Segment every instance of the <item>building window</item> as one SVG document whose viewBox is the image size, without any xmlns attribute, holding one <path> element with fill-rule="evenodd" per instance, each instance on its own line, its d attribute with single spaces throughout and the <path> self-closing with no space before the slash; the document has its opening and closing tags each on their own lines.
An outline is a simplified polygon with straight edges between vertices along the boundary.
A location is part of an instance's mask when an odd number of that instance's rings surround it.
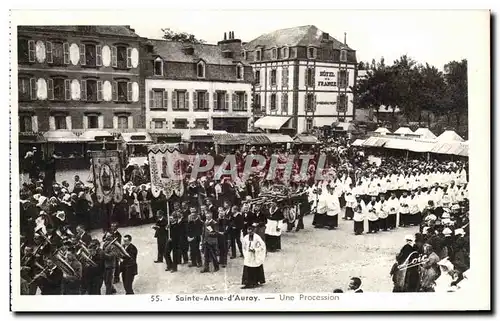
<svg viewBox="0 0 500 321">
<path fill-rule="evenodd" d="M 256 86 L 260 86 L 260 70 L 256 70 L 255 73 L 255 82 Z"/>
<path fill-rule="evenodd" d="M 91 67 L 95 67 L 98 65 L 97 62 L 97 57 L 96 46 L 92 44 L 82 44 L 80 49 L 81 61 L 84 61 L 83 65 Z M 83 51 L 83 56 L 82 54 Z"/>
<path fill-rule="evenodd" d="M 313 126 L 313 119 L 311 118 L 306 118 L 306 131 L 308 131 L 312 130 Z"/>
<path fill-rule="evenodd" d="M 228 110 L 229 108 L 229 94 L 224 91 L 218 91 L 213 94 L 214 106 L 214 110 Z"/>
<path fill-rule="evenodd" d="M 68 62 L 66 62 L 66 56 L 65 58 L 66 53 L 64 47 L 64 45 L 68 45 L 66 43 L 64 44 L 61 42 L 47 42 L 46 48 L 46 52 L 47 62 L 56 65 L 61 65 L 69 63 L 69 57 L 67 58 Z M 67 53 L 69 56 L 69 49 L 68 47 L 68 53 Z"/>
<path fill-rule="evenodd" d="M 114 88 L 116 91 L 116 95 L 114 101 L 121 102 L 127 102 L 132 101 L 132 86 L 131 82 L 123 81 L 114 81 L 113 84 L 115 88 Z"/>
<path fill-rule="evenodd" d="M 194 100 L 193 104 L 195 110 L 208 110 L 209 108 L 209 96 L 208 92 L 204 91 L 195 91 L 193 96 Z"/>
<path fill-rule="evenodd" d="M 290 50 L 291 52 L 289 53 L 291 53 L 290 57 L 292 58 L 296 58 L 297 56 L 297 49 L 295 48 L 291 48 Z"/>
<path fill-rule="evenodd" d="M 340 61 L 345 62 L 347 61 L 347 50 L 343 49 L 341 49 L 340 54 Z"/>
<path fill-rule="evenodd" d="M 239 63 L 236 67 L 236 75 L 238 80 L 243 80 L 243 74 L 244 69 L 242 65 L 240 64 Z"/>
<path fill-rule="evenodd" d="M 247 94 L 244 92 L 237 92 L 233 94 L 233 111 L 246 111 L 247 109 Z"/>
<path fill-rule="evenodd" d="M 200 61 L 197 65 L 197 77 L 200 78 L 205 78 L 205 63 L 202 61 Z"/>
<path fill-rule="evenodd" d="M 277 96 L 274 92 L 272 95 L 271 93 L 270 100 L 270 109 L 271 111 L 275 111 L 277 107 L 276 104 L 277 106 L 276 100 L 277 102 Z"/>
<path fill-rule="evenodd" d="M 338 84 L 339 88 L 347 88 L 348 82 L 348 74 L 346 70 L 340 70 L 338 73 Z"/>
<path fill-rule="evenodd" d="M 262 107 L 261 106 L 261 98 L 260 94 L 254 94 L 253 109 L 253 111 L 261 111 Z"/>
<path fill-rule="evenodd" d="M 95 129 L 99 128 L 99 116 L 97 115 L 88 115 L 87 118 L 87 128 L 90 129 Z"/>
<path fill-rule="evenodd" d="M 118 129 L 127 129 L 129 128 L 128 123 L 129 116 L 119 116 L 117 117 L 118 123 Z"/>
<path fill-rule="evenodd" d="M 157 58 L 154 62 L 154 75 L 157 76 L 162 76 L 163 74 L 163 60 L 159 58 Z"/>
<path fill-rule="evenodd" d="M 277 59 L 277 48 L 273 48 L 271 51 L 272 57 L 272 59 Z"/>
<path fill-rule="evenodd" d="M 256 49 L 256 53 L 255 60 L 257 61 L 261 61 L 262 59 L 262 51 L 263 50 L 259 49 L 257 51 Z"/>
<path fill-rule="evenodd" d="M 112 49 L 112 63 L 113 67 L 115 67 L 119 69 L 127 69 L 132 68 L 131 57 L 131 48 L 130 48 L 126 46 L 113 46 Z"/>
<path fill-rule="evenodd" d="M 99 81 L 91 79 L 86 79 L 88 80 L 82 80 L 81 83 L 81 99 L 83 100 L 95 102 L 102 100 L 102 81 Z M 114 89 L 112 93 L 115 93 Z"/>
<path fill-rule="evenodd" d="M 18 59 L 19 63 L 23 63 L 34 62 L 36 61 L 36 55 L 35 42 L 34 40 L 18 39 Z"/>
<path fill-rule="evenodd" d="M 307 55 L 308 59 L 315 59 L 316 57 L 317 52 L 317 48 L 312 47 L 308 47 L 307 51 Z"/>
<path fill-rule="evenodd" d="M 289 48 L 287 47 L 283 47 L 282 50 L 282 58 L 287 59 L 289 58 Z"/>
<path fill-rule="evenodd" d="M 57 130 L 63 130 L 67 129 L 66 116 L 54 116 L 54 122 L 56 131 Z"/>
<path fill-rule="evenodd" d="M 315 110 L 315 99 L 314 94 L 310 93 L 306 95 L 306 112 L 314 112 Z"/>
<path fill-rule="evenodd" d="M 342 113 L 348 112 L 347 111 L 347 104 L 348 100 L 347 99 L 347 95 L 343 94 L 340 94 L 337 98 L 337 112 Z"/>
<path fill-rule="evenodd" d="M 32 124 L 32 118 L 31 116 L 27 116 L 23 115 L 25 116 L 19 116 L 19 132 L 31 132 L 33 131 Z"/>
<path fill-rule="evenodd" d="M 288 95 L 287 93 L 283 93 L 282 95 L 281 102 L 281 109 L 282 113 L 288 114 Z"/>
<path fill-rule="evenodd" d="M 63 101 L 64 100 L 70 100 L 71 96 L 70 87 L 70 80 L 61 78 L 53 78 L 47 80 L 47 95 L 49 100 Z"/>
<path fill-rule="evenodd" d="M 208 129 L 208 119 L 196 119 L 195 122 L 195 128 L 198 129 Z"/>
<path fill-rule="evenodd" d="M 306 81 L 305 79 L 306 86 L 311 87 L 315 86 L 314 85 L 315 79 L 315 75 L 314 68 L 307 68 L 306 71 Z"/>
<path fill-rule="evenodd" d="M 188 110 L 189 108 L 189 95 L 186 91 L 182 90 L 177 90 L 173 92 L 172 99 L 172 109 L 175 110 Z"/>
<path fill-rule="evenodd" d="M 271 86 L 276 86 L 276 81 L 277 83 L 276 78 L 277 78 L 276 76 L 277 72 L 276 69 L 272 69 L 270 73 L 270 82 Z"/>
<path fill-rule="evenodd" d="M 164 120 L 154 120 L 154 129 L 162 129 L 163 127 Z"/>
<path fill-rule="evenodd" d="M 174 119 L 174 120 L 173 124 L 175 129 L 186 129 L 188 128 L 188 124 L 187 119 Z"/>
</svg>

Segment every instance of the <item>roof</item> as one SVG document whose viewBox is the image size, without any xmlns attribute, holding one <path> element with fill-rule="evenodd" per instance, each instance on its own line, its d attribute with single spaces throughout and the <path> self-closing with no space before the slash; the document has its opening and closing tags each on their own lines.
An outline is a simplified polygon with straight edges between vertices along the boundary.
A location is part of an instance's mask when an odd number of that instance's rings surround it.
<svg viewBox="0 0 500 321">
<path fill-rule="evenodd" d="M 362 146 L 362 145 L 365 140 L 361 139 L 357 139 L 350 145 L 353 146 Z"/>
<path fill-rule="evenodd" d="M 254 145 L 264 145 L 271 144 L 270 139 L 264 134 L 251 134 L 229 133 L 223 134 L 214 134 L 214 140 L 217 144 L 224 145 L 243 145 L 247 144 Z"/>
<path fill-rule="evenodd" d="M 262 129 L 280 130 L 279 129 L 292 117 L 288 116 L 265 116 L 255 121 L 254 126 L 254 127 Z"/>
<path fill-rule="evenodd" d="M 269 134 L 265 134 L 267 137 L 271 142 L 272 143 L 293 143 L 293 139 L 289 136 L 284 134 L 276 133 L 271 133 Z"/>
<path fill-rule="evenodd" d="M 320 46 L 322 42 L 323 32 L 313 25 L 308 25 L 304 26 L 301 26 L 276 30 L 258 37 L 249 42 L 245 45 L 245 49 L 253 49 L 259 46 L 270 48 L 274 47 L 295 46 Z M 329 39 L 333 42 L 333 49 L 339 49 L 344 48 L 348 50 L 354 50 L 329 35 Z"/>
<path fill-rule="evenodd" d="M 38 25 L 36 26 L 19 26 L 19 30 L 28 29 L 34 29 L 42 31 L 59 32 L 81 32 L 88 33 L 82 30 L 85 27 L 91 28 L 95 33 L 103 35 L 111 35 L 131 37 L 141 37 L 138 35 L 127 26 L 123 25 L 97 25 L 93 26 L 73 25 L 54 25 L 48 26 Z"/>
<path fill-rule="evenodd" d="M 202 59 L 206 64 L 225 65 L 235 65 L 240 62 L 244 65 L 250 65 L 246 62 L 232 59 L 234 58 L 225 58 L 223 55 L 223 51 L 220 46 L 211 44 L 187 44 L 182 42 L 178 42 L 165 40 L 158 40 L 151 39 L 150 42 L 153 46 L 154 53 L 162 58 L 166 61 L 190 63 L 197 62 Z M 192 55 L 184 53 L 187 45 L 194 47 L 194 51 Z"/>
<path fill-rule="evenodd" d="M 298 135 L 294 137 L 294 143 L 297 144 L 318 144 L 319 142 L 317 137 L 316 136 L 308 135 Z"/>
<path fill-rule="evenodd" d="M 374 132 L 382 134 L 390 133 L 390 131 L 386 128 L 382 127 L 378 127 L 380 128 L 377 128 Z"/>
<path fill-rule="evenodd" d="M 406 127 L 401 127 L 399 128 L 393 133 L 398 134 L 413 134 L 413 132 L 410 128 Z"/>
<path fill-rule="evenodd" d="M 362 146 L 371 147 L 381 147 L 390 139 L 386 138 L 379 137 L 373 136 L 375 137 L 370 137 L 363 142 L 362 145 Z"/>
<path fill-rule="evenodd" d="M 429 139 L 434 139 L 437 137 L 427 128 L 419 128 L 413 133 L 421 136 L 420 137 L 420 138 Z"/>
<path fill-rule="evenodd" d="M 443 142 L 464 142 L 464 139 L 461 137 L 455 132 L 451 130 L 448 130 L 444 132 L 438 137 L 438 141 Z"/>
</svg>

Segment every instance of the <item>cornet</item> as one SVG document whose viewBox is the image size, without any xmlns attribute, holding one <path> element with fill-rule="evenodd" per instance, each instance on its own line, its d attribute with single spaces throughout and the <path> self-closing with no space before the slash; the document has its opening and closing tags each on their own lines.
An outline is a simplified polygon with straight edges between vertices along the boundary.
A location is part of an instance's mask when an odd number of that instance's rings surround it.
<svg viewBox="0 0 500 321">
<path fill-rule="evenodd" d="M 107 251 L 111 246 L 111 250 L 114 255 L 122 259 L 126 257 L 127 258 L 131 258 L 129 254 L 128 253 L 118 241 L 118 237 L 106 244 L 105 243 L 102 250 Z"/>
</svg>

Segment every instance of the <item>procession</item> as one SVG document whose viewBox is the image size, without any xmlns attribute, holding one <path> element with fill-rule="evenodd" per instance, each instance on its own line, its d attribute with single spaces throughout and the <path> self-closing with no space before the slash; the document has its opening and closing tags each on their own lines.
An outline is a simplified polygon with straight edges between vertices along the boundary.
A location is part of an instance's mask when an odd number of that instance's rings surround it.
<svg viewBox="0 0 500 321">
<path fill-rule="evenodd" d="M 191 34 L 160 27 L 161 37 L 143 37 L 130 26 L 19 26 L 19 114 L 18 147 L 19 215 L 18 229 L 20 266 L 20 295 L 106 295 L 218 293 L 377 292 L 454 292 L 467 290 L 470 262 L 469 190 L 469 141 L 467 113 L 467 59 L 447 61 L 442 71 L 404 55 L 390 63 L 383 61 L 362 62 L 347 42 L 347 31 L 340 40 L 310 24 L 266 32 L 247 42 L 235 37 L 235 31 L 220 33 L 217 42 L 211 45 Z"/>
</svg>

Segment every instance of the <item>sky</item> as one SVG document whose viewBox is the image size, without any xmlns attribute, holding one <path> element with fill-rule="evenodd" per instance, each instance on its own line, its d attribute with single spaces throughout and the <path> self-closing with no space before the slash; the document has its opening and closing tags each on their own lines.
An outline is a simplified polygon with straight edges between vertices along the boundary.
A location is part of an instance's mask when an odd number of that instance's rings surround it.
<svg viewBox="0 0 500 321">
<path fill-rule="evenodd" d="M 346 31 L 348 45 L 357 51 L 357 60 L 371 62 L 374 57 L 377 61 L 383 56 L 387 65 L 406 53 L 418 62 L 431 64 L 442 70 L 445 64 L 453 60 L 467 59 L 474 51 L 467 40 L 477 36 L 477 29 L 470 27 L 484 17 L 477 11 L 435 11 L 414 10 L 410 11 L 396 10 L 298 10 L 280 11 L 272 10 L 210 11 L 166 11 L 144 12 L 147 16 L 147 23 L 143 20 L 144 15 L 139 13 L 126 20 L 139 35 L 151 38 L 161 38 L 161 28 L 170 28 L 176 31 L 188 32 L 212 44 L 223 39 L 224 32 L 234 31 L 235 37 L 247 42 L 261 35 L 278 29 L 306 25 L 314 25 L 342 42 Z"/>
</svg>

